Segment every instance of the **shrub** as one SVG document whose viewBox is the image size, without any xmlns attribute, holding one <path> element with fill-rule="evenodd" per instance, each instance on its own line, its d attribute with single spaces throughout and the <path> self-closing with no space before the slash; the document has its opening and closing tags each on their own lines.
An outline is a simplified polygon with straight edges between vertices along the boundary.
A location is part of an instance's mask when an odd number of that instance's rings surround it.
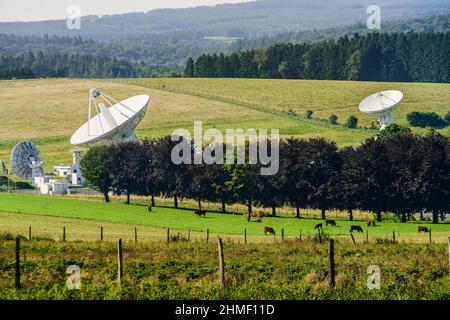
<svg viewBox="0 0 450 320">
<path fill-rule="evenodd" d="M 330 123 L 334 125 L 337 125 L 338 117 L 336 115 L 332 114 L 329 119 Z"/>
<path fill-rule="evenodd" d="M 358 124 L 358 118 L 354 116 L 350 116 L 347 121 L 346 126 L 351 129 L 357 128 Z"/>
<path fill-rule="evenodd" d="M 386 128 L 378 133 L 378 136 L 385 137 L 390 136 L 394 134 L 402 133 L 410 133 L 412 132 L 410 128 L 396 124 L 392 124 Z"/>
<path fill-rule="evenodd" d="M 445 116 L 444 117 L 445 122 L 446 121 L 449 126 L 450 124 L 450 112 L 449 110 Z"/>
<path fill-rule="evenodd" d="M 433 112 L 422 113 L 420 112 L 412 112 L 407 114 L 407 118 L 408 122 L 411 126 L 424 128 L 425 127 L 439 128 L 443 128 L 447 126 L 448 125 L 447 121 L 440 117 L 437 113 Z"/>
<path fill-rule="evenodd" d="M 308 119 L 312 119 L 313 113 L 315 113 L 311 110 L 307 110 L 309 111 L 306 111 L 306 118 Z"/>
</svg>

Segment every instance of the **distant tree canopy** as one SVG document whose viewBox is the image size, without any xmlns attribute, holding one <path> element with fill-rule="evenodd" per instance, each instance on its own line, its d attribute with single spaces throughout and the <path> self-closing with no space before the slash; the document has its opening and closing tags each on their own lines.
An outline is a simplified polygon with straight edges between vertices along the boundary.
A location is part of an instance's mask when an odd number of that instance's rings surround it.
<svg viewBox="0 0 450 320">
<path fill-rule="evenodd" d="M 172 197 L 177 208 L 179 198 L 195 199 L 198 203 L 198 208 L 202 211 L 202 201 L 221 202 L 224 213 L 228 204 L 239 203 L 247 205 L 250 214 L 254 205 L 270 209 L 275 216 L 276 209 L 287 205 L 296 208 L 296 216 L 301 217 L 300 208 L 313 208 L 322 211 L 322 219 L 326 219 L 326 211 L 333 209 L 348 211 L 351 220 L 356 209 L 372 212 L 379 221 L 382 213 L 394 213 L 405 222 L 413 213 L 432 212 L 433 223 L 438 223 L 439 217 L 450 213 L 450 142 L 447 137 L 437 134 L 419 136 L 391 127 L 391 133 L 368 139 L 358 148 L 348 147 L 338 151 L 336 144 L 322 139 L 303 140 L 294 138 L 282 140 L 279 145 L 279 172 L 272 176 L 261 176 L 259 170 L 262 164 L 230 164 L 226 165 L 188 164 L 175 165 L 172 161 L 172 149 L 178 142 L 166 137 L 151 141 L 92 147 L 80 161 L 83 173 L 89 185 L 96 187 L 104 194 L 107 201 L 109 191 L 128 195 L 128 203 L 131 194 Z M 186 141 L 180 137 L 179 141 L 188 142 L 191 149 L 196 145 L 191 141 Z"/>
<path fill-rule="evenodd" d="M 26 52 L 15 56 L 4 55 L 0 54 L 0 79 L 9 79 L 16 78 L 25 79 L 29 78 L 54 77 L 103 78 L 114 78 L 121 77 L 125 78 L 132 77 L 150 77 L 161 74 L 165 67 L 153 67 L 142 62 L 131 63 L 122 59 L 97 57 L 86 55 L 55 54 L 39 52 L 35 54 L 31 52 Z"/>
<path fill-rule="evenodd" d="M 439 128 L 443 128 L 450 124 L 443 118 L 436 113 L 434 112 L 424 112 L 426 113 L 418 112 L 410 112 L 412 113 L 407 114 L 407 119 L 410 125 L 416 127 L 421 127 L 426 128 L 424 127 Z"/>
<path fill-rule="evenodd" d="M 205 77 L 256 78 L 265 78 L 338 80 L 428 82 L 450 82 L 450 32 L 423 33 L 409 32 L 407 33 L 371 33 L 364 36 L 356 35 L 351 38 L 344 36 L 335 41 L 328 41 L 309 44 L 304 43 L 294 44 L 278 44 L 271 47 L 260 49 L 254 49 L 229 55 L 217 54 L 207 54 L 199 56 L 194 63 L 194 69 L 192 73 L 192 60 L 188 61 L 186 76 Z"/>
</svg>

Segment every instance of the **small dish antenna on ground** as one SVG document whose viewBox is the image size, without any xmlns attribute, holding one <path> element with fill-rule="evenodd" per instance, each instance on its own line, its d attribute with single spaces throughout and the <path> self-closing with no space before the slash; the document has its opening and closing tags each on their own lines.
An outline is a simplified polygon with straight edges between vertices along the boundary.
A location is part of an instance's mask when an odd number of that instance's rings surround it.
<svg viewBox="0 0 450 320">
<path fill-rule="evenodd" d="M 40 152 L 38 148 L 30 141 L 22 141 L 17 144 L 13 149 L 11 153 L 11 167 L 15 175 L 20 178 L 25 179 L 32 179 L 41 176 L 43 172 L 44 162 L 41 161 Z"/>
<path fill-rule="evenodd" d="M 390 90 L 376 93 L 366 98 L 360 103 L 359 108 L 361 112 L 371 115 L 376 116 L 381 127 L 381 130 L 383 130 L 390 125 L 394 123 L 394 118 L 393 113 L 400 105 L 403 98 L 403 93 L 399 91 L 395 90 Z"/>
<path fill-rule="evenodd" d="M 89 95 L 88 121 L 73 134 L 70 141 L 72 145 L 88 145 L 100 142 L 107 143 L 114 143 L 128 141 L 138 141 L 134 130 L 143 118 L 146 112 L 150 99 L 149 95 L 138 95 L 119 102 L 100 91 L 96 89 L 91 89 Z M 106 107 L 102 102 L 97 103 L 97 98 L 102 98 L 110 107 Z M 96 115 L 92 118 L 92 106 L 95 106 Z"/>
</svg>

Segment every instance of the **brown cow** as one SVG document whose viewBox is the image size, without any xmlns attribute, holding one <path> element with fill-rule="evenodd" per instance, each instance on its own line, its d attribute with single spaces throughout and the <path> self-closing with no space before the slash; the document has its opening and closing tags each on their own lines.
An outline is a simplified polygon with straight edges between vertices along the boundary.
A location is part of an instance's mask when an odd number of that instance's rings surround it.
<svg viewBox="0 0 450 320">
<path fill-rule="evenodd" d="M 326 226 L 330 225 L 334 227 L 338 226 L 337 225 L 335 221 L 336 220 L 326 220 Z"/>
<path fill-rule="evenodd" d="M 316 229 L 323 229 L 323 223 L 319 223 L 321 224 L 317 224 L 315 228 Z"/>
<path fill-rule="evenodd" d="M 418 233 L 429 233 L 430 231 L 428 227 L 423 226 L 419 226 L 418 229 Z"/>
<path fill-rule="evenodd" d="M 353 232 L 354 231 L 358 231 L 356 232 L 364 233 L 363 228 L 360 226 L 352 225 L 350 231 L 352 234 Z"/>
<path fill-rule="evenodd" d="M 367 226 L 370 227 L 375 227 L 376 225 L 376 221 L 372 220 L 370 220 L 369 222 L 368 220 Z"/>
<path fill-rule="evenodd" d="M 262 218 L 266 217 L 266 214 L 262 211 L 260 211 L 258 215 L 258 217 L 262 219 Z"/>
<path fill-rule="evenodd" d="M 264 232 L 265 234 L 269 233 L 274 235 L 276 234 L 274 229 L 271 227 L 266 227 L 264 228 Z"/>
<path fill-rule="evenodd" d="M 203 216 L 205 219 L 206 217 L 206 211 L 202 210 L 197 210 L 195 213 L 196 215 L 200 217 Z"/>
<path fill-rule="evenodd" d="M 254 221 L 257 223 L 262 223 L 262 219 L 260 218 L 259 218 Z"/>
</svg>

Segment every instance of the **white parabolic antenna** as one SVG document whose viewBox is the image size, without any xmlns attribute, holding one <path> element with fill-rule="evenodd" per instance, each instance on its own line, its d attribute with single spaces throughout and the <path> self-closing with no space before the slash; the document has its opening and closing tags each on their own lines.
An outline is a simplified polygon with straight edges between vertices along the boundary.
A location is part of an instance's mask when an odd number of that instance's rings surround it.
<svg viewBox="0 0 450 320">
<path fill-rule="evenodd" d="M 39 176 L 43 173 L 44 162 L 41 161 L 40 152 L 38 148 L 30 141 L 22 141 L 17 144 L 13 149 L 11 153 L 11 167 L 15 175 L 20 178 L 25 179 L 31 179 Z"/>
<path fill-rule="evenodd" d="M 91 89 L 89 95 L 88 121 L 73 134 L 70 141 L 72 145 L 88 145 L 101 142 L 104 143 L 115 143 L 127 141 L 138 141 L 134 130 L 143 118 L 146 112 L 150 99 L 149 95 L 138 95 L 119 102 L 102 92 L 95 89 Z M 96 115 L 92 118 L 92 106 L 95 106 Z M 103 102 L 96 103 L 99 98 L 103 98 Z M 104 102 L 108 103 L 109 107 L 105 106 Z"/>
<path fill-rule="evenodd" d="M 366 98 L 360 103 L 359 108 L 361 112 L 371 115 L 376 116 L 381 127 L 381 129 L 385 129 L 388 126 L 394 123 L 394 118 L 393 113 L 400 105 L 403 98 L 403 93 L 399 91 L 395 90 L 390 90 L 376 93 Z"/>
</svg>

